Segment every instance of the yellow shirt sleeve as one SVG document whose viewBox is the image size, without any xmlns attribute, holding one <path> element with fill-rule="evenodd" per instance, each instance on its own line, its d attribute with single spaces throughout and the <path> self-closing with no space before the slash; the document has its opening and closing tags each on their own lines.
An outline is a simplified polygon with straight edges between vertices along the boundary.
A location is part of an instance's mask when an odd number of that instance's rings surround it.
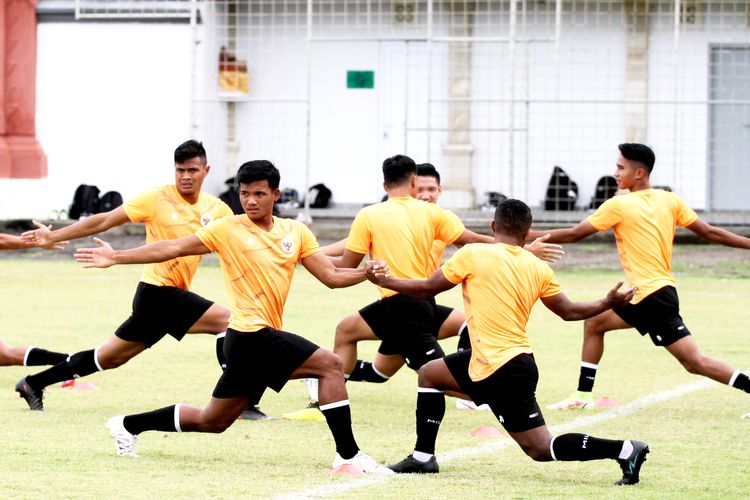
<svg viewBox="0 0 750 500">
<path fill-rule="evenodd" d="M 443 208 L 435 206 L 439 209 L 440 215 L 438 224 L 436 228 L 436 239 L 444 242 L 447 244 L 451 244 L 463 234 L 465 228 L 462 222 L 455 213 Z"/>
<path fill-rule="evenodd" d="M 599 231 L 605 231 L 612 227 L 622 220 L 622 213 L 620 199 L 613 197 L 606 201 L 591 215 L 587 219 L 592 226 Z"/>
<path fill-rule="evenodd" d="M 141 222 L 153 219 L 156 211 L 156 194 L 159 188 L 143 191 L 138 195 L 124 204 L 123 208 L 131 222 Z"/>
<path fill-rule="evenodd" d="M 301 240 L 299 261 L 320 251 L 320 247 L 316 238 L 309 228 L 300 222 L 300 239 Z"/>
<path fill-rule="evenodd" d="M 695 222 L 698 218 L 697 213 L 690 207 L 689 207 L 681 197 L 676 197 L 678 202 L 676 213 L 676 223 L 681 227 L 686 227 L 690 225 Z"/>
<path fill-rule="evenodd" d="M 471 277 L 474 270 L 475 260 L 469 246 L 465 246 L 455 252 L 453 256 L 440 268 L 447 280 L 454 284 L 458 284 Z"/>
<path fill-rule="evenodd" d="M 371 226 L 368 215 L 364 211 L 360 211 L 357 215 L 352 223 L 349 235 L 347 239 L 346 248 L 354 252 L 361 254 L 369 254 L 372 238 Z"/>
</svg>

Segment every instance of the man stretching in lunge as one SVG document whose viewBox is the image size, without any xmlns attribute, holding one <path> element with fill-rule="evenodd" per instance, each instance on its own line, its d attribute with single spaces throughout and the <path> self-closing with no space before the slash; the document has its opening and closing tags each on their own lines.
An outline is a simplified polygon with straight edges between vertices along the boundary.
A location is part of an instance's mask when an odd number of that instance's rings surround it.
<svg viewBox="0 0 750 500">
<path fill-rule="evenodd" d="M 135 292 L 132 314 L 116 331 L 110 339 L 97 348 L 76 353 L 47 370 L 21 379 L 14 388 L 33 410 L 43 410 L 43 389 L 56 382 L 89 375 L 98 371 L 117 368 L 156 343 L 168 334 L 180 341 L 186 333 L 205 333 L 217 335 L 217 354 L 220 366 L 224 364 L 222 357 L 223 336 L 229 320 L 229 310 L 188 290 L 200 261 L 200 256 L 185 256 L 163 263 L 146 265 Z M 113 210 L 88 217 L 69 226 L 53 231 L 38 223 L 39 229 L 24 234 L 23 238 L 32 243 L 46 245 L 96 234 L 129 222 L 145 222 L 147 243 L 190 235 L 213 220 L 233 214 L 230 208 L 218 198 L 201 191 L 202 184 L 210 170 L 205 149 L 200 142 L 190 140 L 177 147 L 174 153 L 175 183 L 148 190 Z M 249 418 L 256 414 L 251 405 Z"/>
<path fill-rule="evenodd" d="M 11 347 L 0 338 L 0 366 L 29 366 L 52 365 L 65 360 L 68 356 L 68 354 L 50 351 L 32 346 L 21 346 Z M 22 249 L 34 247 L 38 245 L 24 241 L 21 237 L 7 234 L 0 233 L 0 250 Z M 52 249 L 62 249 L 63 247 L 57 244 L 52 244 L 44 247 Z"/>
<path fill-rule="evenodd" d="M 227 365 L 207 406 L 202 408 L 179 404 L 149 412 L 112 418 L 106 423 L 115 438 L 118 455 L 135 456 L 136 437 L 143 431 L 220 433 L 230 426 L 251 401 L 255 403 L 267 386 L 279 392 L 289 379 L 311 377 L 319 379 L 320 408 L 326 419 L 336 444 L 336 454 L 333 464 L 334 470 L 343 465 L 353 465 L 368 473 L 393 473 L 359 450 L 351 429 L 351 416 L 340 357 L 299 336 L 281 330 L 283 310 L 296 266 L 299 262 L 317 279 L 330 288 L 351 286 L 365 280 L 362 269 L 337 269 L 322 253 L 314 236 L 304 224 L 293 220 L 276 218 L 272 214 L 273 204 L 279 197 L 280 172 L 268 161 L 261 160 L 244 163 L 238 171 L 239 195 L 246 214 L 223 218 L 202 228 L 193 235 L 177 239 L 158 242 L 134 249 L 114 252 L 108 244 L 97 240 L 103 246 L 95 249 L 81 249 L 76 254 L 76 261 L 87 263 L 86 267 L 106 267 L 116 264 L 159 262 L 186 256 L 218 252 L 231 308 L 231 319 L 224 346 Z"/>
<path fill-rule="evenodd" d="M 353 369 L 347 376 L 348 382 L 358 381 L 382 383 L 387 381 L 400 370 L 405 363 L 404 357 L 399 354 L 400 350 L 398 343 L 381 341 L 376 358 L 371 362 L 357 359 Z M 459 335 L 458 351 L 469 347 L 469 338 L 463 311 L 437 304 L 434 312 L 432 334 L 440 340 Z M 440 174 L 430 162 L 416 165 L 416 199 L 436 205 L 442 193 Z M 358 322 L 359 313 L 357 312 L 344 319 L 336 332 L 340 343 L 346 343 L 349 338 L 355 343 L 363 338 L 376 339 L 374 335 L 368 336 L 369 327 Z M 323 417 L 317 409 L 317 391 L 314 380 L 306 380 L 311 400 L 307 408 L 283 415 L 283 418 L 298 420 L 317 420 Z M 525 248 L 540 258 L 551 262 L 559 259 L 564 253 L 559 245 L 547 244 L 542 241 L 547 237 L 542 237 Z M 425 276 L 429 276 L 441 264 L 447 244 L 443 241 L 437 239 L 432 242 L 428 255 L 428 267 Z M 322 252 L 331 257 L 341 257 L 346 247 L 347 239 L 343 239 L 335 243 L 322 247 Z M 478 408 L 472 401 L 456 399 L 457 408 Z M 357 330 L 358 325 L 364 328 Z"/>
<path fill-rule="evenodd" d="M 637 289 L 633 302 L 604 312 L 585 321 L 578 391 L 559 403 L 548 405 L 549 409 L 578 409 L 595 407 L 592 392 L 599 361 L 603 356 L 605 332 L 635 327 L 641 335 L 649 334 L 653 343 L 664 348 L 677 359 L 688 372 L 701 375 L 750 393 L 750 377 L 723 361 L 703 355 L 680 316 L 676 282 L 670 271 L 673 243 L 676 226 L 684 227 L 705 240 L 731 247 L 750 249 L 750 240 L 704 222 L 677 194 L 650 187 L 650 177 L 655 161 L 655 155 L 649 147 L 642 144 L 621 144 L 614 175 L 620 189 L 628 189 L 630 193 L 613 197 L 600 206 L 593 214 L 573 228 L 531 233 L 531 237 L 550 233 L 550 241 L 561 243 L 575 242 L 597 232 L 613 228 L 623 269 L 630 283 Z"/>
<path fill-rule="evenodd" d="M 400 462 L 388 467 L 398 473 L 436 473 L 440 470 L 434 454 L 437 434 L 445 412 L 445 391 L 467 395 L 476 402 L 488 404 L 500 422 L 528 456 L 537 461 L 584 461 L 610 458 L 619 462 L 624 476 L 616 484 L 636 484 L 639 480 L 639 472 L 649 450 L 645 442 L 612 440 L 574 433 L 551 437 L 535 397 L 538 373 L 526 330 L 529 314 L 538 298 L 550 310 L 565 320 L 578 320 L 596 315 L 612 307 L 625 305 L 633 297 L 634 289 L 620 292 L 621 281 L 602 299 L 592 302 L 572 302 L 564 295 L 551 267 L 521 249 L 528 235 L 532 219 L 530 209 L 520 200 L 506 200 L 497 207 L 492 225 L 496 245 L 474 244 L 464 246 L 426 280 L 398 279 L 389 276 L 387 266 L 377 261 L 368 263 L 367 276 L 378 286 L 418 297 L 431 297 L 462 283 L 465 311 L 468 318 L 471 348 L 425 364 L 419 371 L 418 395 L 416 417 L 417 442 L 413 453 Z"/>
</svg>

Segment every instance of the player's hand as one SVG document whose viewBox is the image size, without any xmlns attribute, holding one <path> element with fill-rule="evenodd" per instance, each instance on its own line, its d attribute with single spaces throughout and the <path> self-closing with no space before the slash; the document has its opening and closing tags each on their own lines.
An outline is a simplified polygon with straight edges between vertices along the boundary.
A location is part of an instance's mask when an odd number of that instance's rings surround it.
<svg viewBox="0 0 750 500">
<path fill-rule="evenodd" d="M 33 219 L 32 222 L 38 228 L 22 233 L 21 238 L 23 241 L 32 245 L 44 248 L 53 248 L 55 243 L 51 241 L 51 226 L 47 226 Z"/>
<path fill-rule="evenodd" d="M 375 284 L 379 284 L 386 278 L 390 277 L 388 266 L 386 262 L 376 259 L 374 259 L 367 262 L 365 266 L 365 274 L 368 280 Z"/>
<path fill-rule="evenodd" d="M 95 237 L 94 241 L 100 246 L 96 248 L 81 248 L 77 249 L 74 257 L 77 262 L 84 263 L 83 268 L 106 268 L 115 264 L 114 258 L 114 251 L 109 243 L 100 239 Z"/>
<path fill-rule="evenodd" d="M 48 243 L 44 245 L 40 245 L 41 248 L 43 248 L 51 250 L 64 250 L 66 245 L 68 244 L 68 241 L 60 241 L 62 242 Z M 47 230 L 51 231 L 52 226 L 50 225 L 46 226 Z"/>
<path fill-rule="evenodd" d="M 562 246 L 558 244 L 546 243 L 544 242 L 552 235 L 546 234 L 537 238 L 531 243 L 526 245 L 525 249 L 531 252 L 538 258 L 547 262 L 554 262 L 560 259 L 565 253 Z"/>
<path fill-rule="evenodd" d="M 629 303 L 635 295 L 636 287 L 631 287 L 623 291 L 619 291 L 623 284 L 623 281 L 618 281 L 614 288 L 612 288 L 607 294 L 606 299 L 610 307 L 621 307 Z"/>
</svg>

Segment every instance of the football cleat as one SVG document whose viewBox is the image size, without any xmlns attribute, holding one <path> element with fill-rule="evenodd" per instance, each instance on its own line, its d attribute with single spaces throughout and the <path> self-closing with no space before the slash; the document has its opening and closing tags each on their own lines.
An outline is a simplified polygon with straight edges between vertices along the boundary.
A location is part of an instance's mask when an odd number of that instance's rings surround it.
<svg viewBox="0 0 750 500">
<path fill-rule="evenodd" d="M 125 428 L 123 422 L 124 417 L 123 415 L 112 417 L 105 423 L 115 441 L 116 452 L 118 456 L 138 457 L 135 451 L 135 446 L 137 442 L 138 436 L 130 433 Z"/>
<path fill-rule="evenodd" d="M 257 406 L 249 406 L 249 407 L 241 413 L 238 419 L 243 420 L 270 420 L 274 418 L 268 415 L 261 411 Z"/>
<path fill-rule="evenodd" d="M 591 392 L 586 392 L 576 391 L 565 399 L 559 402 L 551 404 L 546 406 L 547 409 L 562 410 L 578 410 L 583 409 L 588 410 L 595 409 L 595 402 Z"/>
<path fill-rule="evenodd" d="M 642 441 L 630 440 L 633 446 L 633 450 L 628 459 L 617 459 L 623 473 L 623 477 L 614 483 L 617 485 L 631 485 L 639 482 L 639 473 L 642 465 L 646 460 L 646 455 L 650 452 L 648 444 Z"/>
<path fill-rule="evenodd" d="M 361 451 L 358 451 L 356 455 L 349 459 L 343 459 L 337 452 L 334 459 L 332 468 L 335 470 L 345 465 L 354 465 L 365 473 L 367 474 L 392 475 L 395 473 L 390 469 L 377 463 L 373 458 Z"/>
<path fill-rule="evenodd" d="M 23 398 L 28 405 L 30 410 L 39 411 L 44 411 L 43 400 L 43 390 L 37 390 L 31 387 L 26 381 L 26 376 L 23 379 L 19 380 L 15 386 L 15 391 L 19 393 L 19 397 Z"/>
<path fill-rule="evenodd" d="M 426 462 L 417 461 L 411 454 L 401 461 L 395 464 L 388 465 L 388 468 L 396 473 L 439 473 L 439 466 L 436 458 L 434 455 Z"/>
</svg>

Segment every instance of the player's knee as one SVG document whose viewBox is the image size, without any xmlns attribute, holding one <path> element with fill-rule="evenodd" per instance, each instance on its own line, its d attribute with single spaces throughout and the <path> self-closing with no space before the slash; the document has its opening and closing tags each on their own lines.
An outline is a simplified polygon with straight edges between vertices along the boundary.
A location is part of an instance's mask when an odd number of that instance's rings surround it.
<svg viewBox="0 0 750 500">
<path fill-rule="evenodd" d="M 704 360 L 702 356 L 698 355 L 699 356 L 693 356 L 680 359 L 680 361 L 685 370 L 692 374 L 699 374 L 703 373 L 704 369 Z"/>
<path fill-rule="evenodd" d="M 319 362 L 320 369 L 326 373 L 334 375 L 339 375 L 343 373 L 343 363 L 341 357 L 336 353 L 326 350 L 321 350 L 321 354 Z"/>
<path fill-rule="evenodd" d="M 418 371 L 418 383 L 419 387 L 426 388 L 434 388 L 434 366 L 431 366 L 432 362 L 426 364 L 421 366 Z"/>
<path fill-rule="evenodd" d="M 544 445 L 543 443 L 532 442 L 528 443 L 521 443 L 521 447 L 528 456 L 535 461 L 541 462 L 550 461 L 551 457 L 549 450 L 549 444 Z"/>
<path fill-rule="evenodd" d="M 585 320 L 584 321 L 584 335 L 603 335 L 605 332 L 603 325 L 597 318 L 590 318 Z"/>
</svg>

